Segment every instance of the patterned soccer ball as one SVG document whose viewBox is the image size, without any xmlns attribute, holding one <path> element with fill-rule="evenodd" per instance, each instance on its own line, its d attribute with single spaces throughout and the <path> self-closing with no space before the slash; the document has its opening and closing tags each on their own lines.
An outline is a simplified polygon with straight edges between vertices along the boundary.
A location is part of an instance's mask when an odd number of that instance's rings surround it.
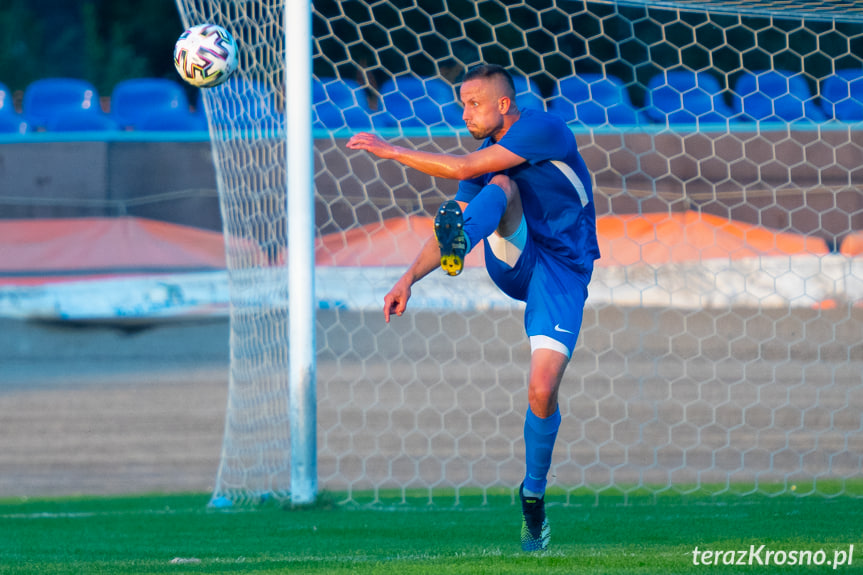
<svg viewBox="0 0 863 575">
<path fill-rule="evenodd" d="M 237 47 L 236 42 L 229 32 L 220 26 L 212 24 L 202 24 L 190 28 L 181 35 L 175 44 L 174 57 L 175 66 L 180 76 L 189 84 L 199 87 L 214 87 L 226 81 L 238 66 Z"/>
</svg>

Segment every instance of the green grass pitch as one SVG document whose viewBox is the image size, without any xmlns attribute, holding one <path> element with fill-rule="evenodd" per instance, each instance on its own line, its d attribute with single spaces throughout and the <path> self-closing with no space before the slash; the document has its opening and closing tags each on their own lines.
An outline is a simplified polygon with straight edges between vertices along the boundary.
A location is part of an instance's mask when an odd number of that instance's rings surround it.
<svg viewBox="0 0 863 575">
<path fill-rule="evenodd" d="M 653 502 L 624 504 L 615 496 L 584 499 L 567 506 L 550 503 L 548 511 L 552 527 L 552 547 L 545 553 L 525 554 L 518 547 L 520 513 L 510 493 L 501 491 L 480 504 L 468 501 L 458 505 L 428 505 L 429 495 L 376 506 L 323 505 L 301 510 L 285 510 L 276 505 L 220 511 L 206 508 L 207 495 L 166 495 L 0 501 L 0 573 L 310 573 L 376 573 L 421 574 L 490 573 L 549 574 L 556 573 L 607 574 L 863 572 L 863 498 L 851 496 L 830 497 L 756 496 L 719 498 L 707 495 L 659 498 Z M 747 566 L 722 565 L 729 560 L 763 545 L 762 552 Z M 699 547 L 699 564 L 694 565 L 694 548 Z M 764 565 L 766 551 L 774 553 Z M 853 544 L 857 554 L 848 555 Z M 338 493 L 328 497 L 338 502 Z"/>
</svg>

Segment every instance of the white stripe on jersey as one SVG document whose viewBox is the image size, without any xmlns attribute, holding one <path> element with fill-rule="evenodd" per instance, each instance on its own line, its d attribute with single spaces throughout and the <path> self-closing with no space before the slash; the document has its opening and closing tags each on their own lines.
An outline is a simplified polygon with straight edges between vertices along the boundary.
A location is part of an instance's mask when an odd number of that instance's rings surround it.
<svg viewBox="0 0 863 575">
<path fill-rule="evenodd" d="M 583 208 L 588 205 L 589 200 L 584 186 L 581 180 L 567 163 L 557 160 L 552 160 L 551 163 L 561 171 L 573 185 L 577 192 Z"/>
</svg>

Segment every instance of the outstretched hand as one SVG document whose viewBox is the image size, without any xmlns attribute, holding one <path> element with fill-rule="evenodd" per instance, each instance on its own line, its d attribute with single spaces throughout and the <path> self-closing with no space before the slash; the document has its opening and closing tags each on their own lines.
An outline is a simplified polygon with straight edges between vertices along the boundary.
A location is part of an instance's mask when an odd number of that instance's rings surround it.
<svg viewBox="0 0 863 575">
<path fill-rule="evenodd" d="M 401 317 L 406 308 L 408 300 L 411 295 L 411 289 L 410 284 L 400 279 L 386 295 L 384 299 L 384 313 L 385 321 L 389 324 L 391 313 Z"/>
<path fill-rule="evenodd" d="M 361 132 L 351 137 L 347 144 L 348 148 L 354 150 L 364 150 L 382 158 L 389 159 L 393 157 L 394 146 L 388 143 L 376 135 L 364 132 Z"/>
</svg>

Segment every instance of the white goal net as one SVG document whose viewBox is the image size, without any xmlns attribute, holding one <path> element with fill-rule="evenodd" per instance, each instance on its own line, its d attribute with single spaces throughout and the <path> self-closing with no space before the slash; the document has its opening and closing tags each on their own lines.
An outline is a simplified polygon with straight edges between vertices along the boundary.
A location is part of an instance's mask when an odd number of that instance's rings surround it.
<svg viewBox="0 0 863 575">
<path fill-rule="evenodd" d="M 522 435 L 529 347 L 522 327 L 522 308 L 495 290 L 475 255 L 461 277 L 432 274 L 416 286 L 406 315 L 384 324 L 382 298 L 431 232 L 429 215 L 458 186 L 344 147 L 351 133 L 370 130 L 414 148 L 463 154 L 478 145 L 463 129 L 456 97 L 459 75 L 472 63 L 504 64 L 517 77 L 519 105 L 546 108 L 568 120 L 594 178 L 601 256 L 592 279 L 581 339 L 561 387 L 561 424 L 549 484 L 567 496 L 684 494 L 707 490 L 719 494 L 842 494 L 861 473 L 863 458 L 863 196 L 863 8 L 849 2 L 588 2 L 561 0 L 342 0 L 317 0 L 311 4 L 312 24 L 317 313 L 318 478 L 323 489 L 346 492 L 349 501 L 372 502 L 418 489 L 436 501 L 518 486 L 524 472 Z M 241 46 L 240 69 L 231 82 L 206 94 L 217 167 L 231 283 L 231 379 L 223 452 L 215 495 L 234 502 L 289 496 L 287 273 L 282 2 L 236 0 L 177 0 L 186 25 L 210 20 L 231 30 Z"/>
</svg>

